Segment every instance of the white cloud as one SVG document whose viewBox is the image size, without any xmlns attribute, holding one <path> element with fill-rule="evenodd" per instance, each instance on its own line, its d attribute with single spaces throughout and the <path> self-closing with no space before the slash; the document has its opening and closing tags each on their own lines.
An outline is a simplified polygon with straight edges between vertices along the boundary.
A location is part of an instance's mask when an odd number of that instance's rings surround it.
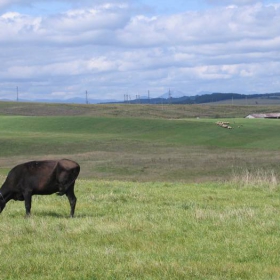
<svg viewBox="0 0 280 280">
<path fill-rule="evenodd" d="M 95 98 L 107 96 L 121 98 L 126 91 L 145 92 L 149 89 L 153 95 L 159 95 L 169 87 L 179 89 L 187 94 L 194 94 L 200 90 L 241 92 L 260 91 L 279 91 L 280 47 L 280 6 L 275 4 L 262 4 L 255 1 L 228 1 L 236 6 L 219 6 L 208 10 L 198 11 L 187 11 L 179 14 L 167 15 L 152 15 L 138 14 L 126 3 L 114 2 L 106 4 L 100 3 L 88 7 L 71 9 L 55 15 L 37 15 L 25 14 L 11 10 L 0 14 L 0 97 L 9 94 L 9 90 L 18 85 L 26 97 L 35 95 L 52 96 L 83 94 L 86 89 L 94 89 Z M 1 1 L 0 6 L 11 5 L 14 1 Z M 33 1 L 24 1 L 29 4 Z M 239 7 L 242 3 L 247 5 Z"/>
<path fill-rule="evenodd" d="M 209 2 L 211 4 L 227 5 L 248 5 L 260 2 L 262 0 L 207 0 L 207 2 Z"/>
</svg>

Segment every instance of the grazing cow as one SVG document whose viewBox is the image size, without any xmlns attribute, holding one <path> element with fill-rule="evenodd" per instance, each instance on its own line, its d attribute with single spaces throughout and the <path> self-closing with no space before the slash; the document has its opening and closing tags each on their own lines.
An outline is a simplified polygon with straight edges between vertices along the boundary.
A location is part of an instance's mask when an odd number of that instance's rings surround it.
<svg viewBox="0 0 280 280">
<path fill-rule="evenodd" d="M 71 209 L 70 216 L 73 217 L 75 209 L 76 201 L 77 200 L 74 193 L 74 185 L 80 171 L 80 167 L 78 163 L 67 159 L 60 160 L 55 160 L 33 161 L 21 164 L 14 167 L 9 173 L 5 181 L 0 190 L 0 214 L 5 207 L 7 202 L 12 199 L 15 200 L 25 201 L 26 216 L 30 215 L 32 195 L 47 195 L 55 193 L 61 196 L 65 194 L 68 198 Z"/>
</svg>

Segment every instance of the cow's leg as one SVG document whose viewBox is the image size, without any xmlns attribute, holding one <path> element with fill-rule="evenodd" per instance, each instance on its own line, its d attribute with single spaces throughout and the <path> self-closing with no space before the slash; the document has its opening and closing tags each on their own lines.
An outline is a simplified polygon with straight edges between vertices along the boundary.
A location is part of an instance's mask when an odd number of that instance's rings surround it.
<svg viewBox="0 0 280 280">
<path fill-rule="evenodd" d="M 26 192 L 25 194 L 24 192 L 24 197 L 26 212 L 26 217 L 29 217 L 31 212 L 32 196 L 31 192 Z"/>
<path fill-rule="evenodd" d="M 66 197 L 67 195 L 70 205 L 71 209 L 70 216 L 71 217 L 73 218 L 74 216 L 75 208 L 77 199 L 74 193 L 74 183 L 67 189 L 66 193 Z"/>
</svg>

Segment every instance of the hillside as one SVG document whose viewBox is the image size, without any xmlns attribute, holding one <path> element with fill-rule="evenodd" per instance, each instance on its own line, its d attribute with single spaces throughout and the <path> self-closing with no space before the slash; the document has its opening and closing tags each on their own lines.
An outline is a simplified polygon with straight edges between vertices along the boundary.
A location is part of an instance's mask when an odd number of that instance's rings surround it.
<svg viewBox="0 0 280 280">
<path fill-rule="evenodd" d="M 279 158 L 280 141 L 280 124 L 279 120 L 247 119 L 223 119 L 230 121 L 231 130 L 218 127 L 215 119 L 189 119 L 181 120 L 159 119 L 127 118 L 79 116 L 51 116 L 45 117 L 0 116 L 0 129 L 1 133 L 0 142 L 0 174 L 5 176 L 13 165 L 23 162 L 36 159 L 71 158 L 79 162 L 81 166 L 81 178 L 96 178 L 109 180 L 164 181 L 185 181 L 189 182 L 222 180 L 231 176 L 234 170 L 248 170 L 256 169 L 273 170 L 280 175 Z"/>
<path fill-rule="evenodd" d="M 39 103 L 4 102 L 0 102 L 0 115 L 4 115 L 9 116 L 13 115 L 22 116 L 94 116 L 117 117 L 155 118 L 170 119 L 197 118 L 242 118 L 253 113 L 272 113 L 280 111 L 280 106 L 275 104 L 265 105 L 258 104 L 250 105 L 220 105 L 214 104 L 192 105 L 176 105 L 172 104 L 168 105 L 120 104 L 100 104 L 96 105 L 88 104 L 61 104 Z"/>
</svg>

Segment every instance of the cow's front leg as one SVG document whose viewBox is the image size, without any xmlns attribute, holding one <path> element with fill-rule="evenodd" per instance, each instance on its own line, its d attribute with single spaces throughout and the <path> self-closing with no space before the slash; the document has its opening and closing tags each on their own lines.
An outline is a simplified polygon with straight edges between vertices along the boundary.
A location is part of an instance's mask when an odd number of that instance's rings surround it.
<svg viewBox="0 0 280 280">
<path fill-rule="evenodd" d="M 25 206 L 26 212 L 26 217 L 29 217 L 31 213 L 32 196 L 31 192 L 26 192 L 24 195 Z"/>
</svg>

